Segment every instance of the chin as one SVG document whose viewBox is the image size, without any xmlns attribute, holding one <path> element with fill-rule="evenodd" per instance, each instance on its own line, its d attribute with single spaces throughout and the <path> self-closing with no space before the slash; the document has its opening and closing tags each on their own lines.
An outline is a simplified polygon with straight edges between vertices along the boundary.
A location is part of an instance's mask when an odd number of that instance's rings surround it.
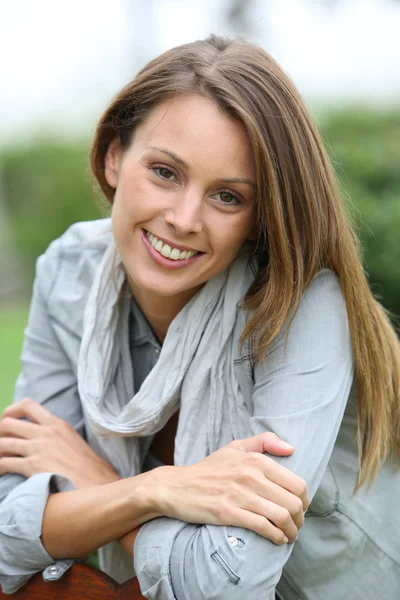
<svg viewBox="0 0 400 600">
<path fill-rule="evenodd" d="M 182 287 L 177 285 L 172 281 L 165 282 L 158 276 L 151 277 L 147 271 L 142 277 L 140 274 L 128 275 L 128 280 L 132 291 L 137 288 L 145 292 L 159 296 L 171 297 L 186 291 L 194 286 L 191 285 Z"/>
</svg>

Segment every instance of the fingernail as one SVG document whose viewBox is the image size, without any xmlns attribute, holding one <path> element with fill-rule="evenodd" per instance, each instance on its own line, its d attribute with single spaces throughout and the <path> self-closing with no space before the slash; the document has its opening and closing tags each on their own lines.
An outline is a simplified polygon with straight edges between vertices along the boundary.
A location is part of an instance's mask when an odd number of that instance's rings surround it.
<svg viewBox="0 0 400 600">
<path fill-rule="evenodd" d="M 286 544 L 289 542 L 289 541 L 287 537 L 284 537 L 283 543 Z"/>
<path fill-rule="evenodd" d="M 293 449 L 295 448 L 291 445 L 285 442 L 281 442 L 281 446 L 285 449 Z"/>
</svg>

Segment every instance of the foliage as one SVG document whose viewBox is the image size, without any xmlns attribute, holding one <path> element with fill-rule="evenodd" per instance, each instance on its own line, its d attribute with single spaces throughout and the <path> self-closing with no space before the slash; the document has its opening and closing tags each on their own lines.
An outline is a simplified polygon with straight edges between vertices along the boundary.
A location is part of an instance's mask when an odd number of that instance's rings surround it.
<svg viewBox="0 0 400 600">
<path fill-rule="evenodd" d="M 334 166 L 339 177 L 361 238 L 365 257 L 365 265 L 374 293 L 383 297 L 383 304 L 393 312 L 400 315 L 400 246 L 398 242 L 400 227 L 400 112 L 395 110 L 383 112 L 352 108 L 325 114 L 320 119 L 320 128 Z M 7 211 L 11 220 L 14 243 L 29 267 L 30 276 L 35 258 L 42 253 L 51 240 L 57 237 L 74 221 L 97 218 L 103 214 L 97 206 L 89 184 L 87 161 L 87 145 L 82 143 L 56 143 L 43 139 L 24 149 L 8 149 L 0 159 L 0 171 L 2 175 Z"/>
<path fill-rule="evenodd" d="M 88 174 L 87 145 L 80 142 L 69 143 L 46 140 L 38 140 L 28 147 L 18 148 L 6 150 L 0 158 L 0 171 L 6 211 L 10 220 L 12 242 L 18 250 L 30 278 L 32 278 L 35 260 L 46 248 L 52 240 L 60 236 L 71 223 L 78 221 L 98 218 L 102 216 L 92 193 Z"/>
<path fill-rule="evenodd" d="M 3 308 L 0 312 L 0 363 L 2 366 L 1 371 L 2 375 L 0 379 L 0 415 L 5 407 L 11 403 L 13 398 L 15 383 L 17 377 L 20 370 L 19 358 L 23 337 L 23 330 L 26 324 L 28 311 L 24 306 L 19 308 Z"/>
<path fill-rule="evenodd" d="M 362 243 L 365 268 L 374 293 L 393 314 L 400 315 L 400 246 L 399 242 L 400 224 L 400 112 L 393 111 L 382 113 L 354 108 L 326 115 L 322 123 L 322 132 L 334 166 L 342 185 Z"/>
</svg>

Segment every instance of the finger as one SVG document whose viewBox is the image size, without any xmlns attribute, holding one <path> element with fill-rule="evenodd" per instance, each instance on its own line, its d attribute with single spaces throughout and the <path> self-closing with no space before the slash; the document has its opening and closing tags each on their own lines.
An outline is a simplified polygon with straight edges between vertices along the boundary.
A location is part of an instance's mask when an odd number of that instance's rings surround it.
<svg viewBox="0 0 400 600">
<path fill-rule="evenodd" d="M 247 462 L 251 461 L 252 464 L 246 467 L 241 474 L 240 481 L 242 488 L 248 490 L 252 495 L 256 494 L 265 501 L 269 501 L 278 506 L 290 514 L 291 519 L 295 524 L 298 529 L 304 524 L 304 510 L 302 500 L 296 495 L 282 487 L 282 478 L 276 483 L 270 479 L 270 470 L 265 474 L 262 469 L 253 467 L 258 467 L 266 462 L 273 462 L 272 459 L 267 459 L 263 455 L 255 453 L 248 453 L 247 458 Z"/>
<path fill-rule="evenodd" d="M 289 541 L 296 541 L 298 534 L 298 527 L 294 521 L 289 511 L 274 502 L 257 495 L 252 494 L 245 498 L 243 502 L 242 508 L 268 519 L 272 524 L 283 532 Z"/>
<path fill-rule="evenodd" d="M 8 456 L 27 456 L 29 453 L 29 442 L 25 439 L 9 437 L 0 437 L 0 457 Z"/>
<path fill-rule="evenodd" d="M 277 463 L 271 457 L 262 456 L 260 460 L 264 463 L 264 474 L 268 481 L 275 483 L 278 486 L 286 490 L 295 496 L 301 499 L 304 512 L 308 507 L 310 502 L 308 495 L 307 486 L 304 480 L 285 467 Z"/>
<path fill-rule="evenodd" d="M 265 512 L 260 516 L 267 516 L 268 521 L 283 532 L 289 541 L 293 542 L 297 540 L 298 534 L 298 528 L 292 518 L 289 512 L 285 509 L 278 505 L 268 501 L 264 501 L 262 504 L 265 502 Z"/>
<path fill-rule="evenodd" d="M 27 462 L 26 458 L 20 457 L 0 457 L 0 475 L 7 473 L 14 473 L 22 475 L 26 477 L 30 477 L 30 473 L 28 471 Z"/>
<path fill-rule="evenodd" d="M 19 418 L 27 418 L 36 423 L 43 425 L 50 425 L 59 419 L 40 404 L 29 398 L 25 398 L 17 403 L 8 406 L 3 413 L 2 418 L 8 417 Z"/>
<path fill-rule="evenodd" d="M 281 440 L 273 432 L 265 432 L 254 436 L 240 440 L 236 440 L 227 445 L 231 447 L 246 452 L 259 452 L 261 453 L 268 452 L 272 454 L 283 455 L 291 454 L 294 450 L 292 446 Z"/>
<path fill-rule="evenodd" d="M 289 540 L 283 532 L 282 530 L 277 527 L 265 517 L 247 510 L 245 509 L 238 509 L 233 511 L 232 510 L 231 519 L 233 522 L 228 524 L 234 526 L 243 527 L 251 530 L 278 545 L 288 544 Z"/>
<path fill-rule="evenodd" d="M 304 512 L 302 500 L 293 494 L 284 489 L 280 486 L 268 480 L 264 479 L 264 481 L 260 482 L 260 488 L 255 490 L 263 500 L 271 503 L 275 506 L 279 507 L 288 513 L 297 530 L 301 528 L 304 524 Z M 272 520 L 274 520 L 272 515 L 266 515 Z M 276 525 L 281 524 L 274 521 Z"/>
<path fill-rule="evenodd" d="M 287 456 L 292 454 L 294 450 L 293 446 L 282 440 L 275 434 L 271 433 L 265 435 L 264 444 L 264 448 L 263 452 L 278 456 Z"/>
<path fill-rule="evenodd" d="M 16 437 L 28 439 L 32 439 L 38 437 L 43 433 L 42 426 L 28 421 L 24 421 L 20 419 L 16 418 L 7 417 L 0 420 L 0 437 Z"/>
</svg>

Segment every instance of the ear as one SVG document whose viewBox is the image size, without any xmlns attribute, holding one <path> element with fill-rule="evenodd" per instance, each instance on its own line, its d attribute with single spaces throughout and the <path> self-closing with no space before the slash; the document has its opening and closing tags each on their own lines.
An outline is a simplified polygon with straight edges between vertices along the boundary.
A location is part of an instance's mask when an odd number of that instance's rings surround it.
<svg viewBox="0 0 400 600">
<path fill-rule="evenodd" d="M 117 136 L 110 144 L 108 148 L 107 152 L 105 156 L 105 177 L 108 184 L 112 187 L 116 189 L 117 187 L 121 158 L 122 152 L 120 142 Z"/>
</svg>

